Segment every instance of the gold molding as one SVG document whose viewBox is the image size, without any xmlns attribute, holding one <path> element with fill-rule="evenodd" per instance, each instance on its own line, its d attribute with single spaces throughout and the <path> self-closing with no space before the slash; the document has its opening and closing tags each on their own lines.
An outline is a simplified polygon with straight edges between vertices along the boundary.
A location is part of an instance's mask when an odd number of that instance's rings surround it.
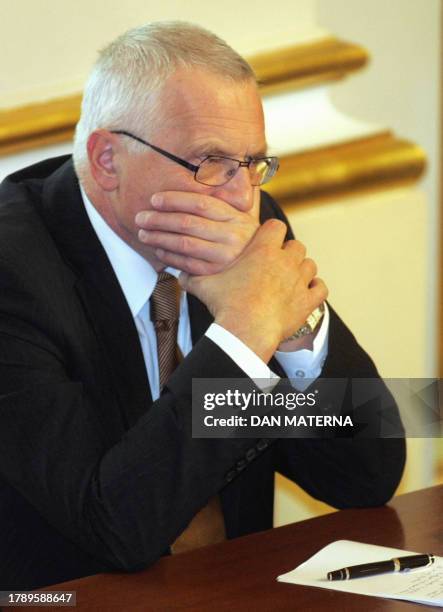
<svg viewBox="0 0 443 612">
<path fill-rule="evenodd" d="M 72 138 L 75 126 L 79 118 L 81 99 L 79 94 L 58 99 L 54 99 L 47 102 L 30 104 L 26 106 L 0 111 L 0 155 L 9 155 L 23 150 L 50 145 L 59 142 L 68 141 Z"/>
<path fill-rule="evenodd" d="M 248 59 L 255 72 L 263 94 L 274 93 L 282 90 L 286 91 L 344 77 L 348 73 L 360 69 L 368 62 L 369 56 L 366 50 L 361 46 L 334 38 L 329 37 L 310 43 L 291 46 L 256 55 Z"/>
<path fill-rule="evenodd" d="M 439 230 L 437 239 L 439 244 L 439 264 L 437 274 L 437 318 L 436 331 L 438 340 L 436 349 L 437 355 L 437 375 L 443 379 L 443 169 L 441 161 L 443 160 L 443 121 L 440 121 L 440 163 L 437 167 L 439 168 L 438 175 L 439 203 L 440 210 L 438 214 L 439 222 Z M 443 7 L 440 8 L 440 32 L 443 32 Z M 443 79 L 440 79 L 440 100 L 443 100 Z M 440 55 L 440 68 L 443 67 L 443 61 Z M 440 111 L 440 117 L 443 117 L 441 110 Z"/>
<path fill-rule="evenodd" d="M 425 169 L 425 154 L 419 147 L 410 142 L 397 138 L 391 132 L 384 132 L 374 136 L 295 154 L 283 156 L 279 173 L 269 186 L 269 191 L 280 202 L 286 205 L 322 198 L 329 198 L 360 190 L 417 180 Z M 265 92 L 332 78 L 337 78 L 364 65 L 368 58 L 366 51 L 358 46 L 335 39 L 329 38 L 313 43 L 294 46 L 256 56 L 250 59 Z M 7 110 L 0 111 L 0 155 L 9 155 L 23 150 L 71 140 L 79 116 L 81 94 Z"/>
<path fill-rule="evenodd" d="M 424 151 L 413 143 L 399 138 L 387 131 L 373 136 L 336 145 L 284 156 L 282 158 L 279 172 L 266 189 L 281 204 L 286 207 L 302 202 L 337 197 L 358 191 L 383 188 L 394 185 L 414 182 L 423 174 L 426 164 L 426 157 Z"/>
<path fill-rule="evenodd" d="M 368 55 L 362 47 L 333 38 L 326 38 L 316 42 L 300 45 L 295 45 L 251 57 L 250 62 L 254 69 L 261 84 L 261 92 L 266 93 L 283 89 L 287 90 L 341 77 L 350 71 L 358 69 L 366 63 Z M 0 156 L 13 154 L 20 151 L 71 140 L 79 115 L 82 95 L 78 94 L 20 107 L 0 111 Z"/>
</svg>

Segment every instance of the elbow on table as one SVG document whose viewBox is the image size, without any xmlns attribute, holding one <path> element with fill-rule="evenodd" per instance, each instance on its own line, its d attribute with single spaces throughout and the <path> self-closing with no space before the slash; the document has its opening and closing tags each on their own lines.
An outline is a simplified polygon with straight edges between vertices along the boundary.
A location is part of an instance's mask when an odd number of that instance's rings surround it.
<svg viewBox="0 0 443 612">
<path fill-rule="evenodd" d="M 380 459 L 379 466 L 375 473 L 370 473 L 366 481 L 354 489 L 355 493 L 350 495 L 347 503 L 339 508 L 341 509 L 353 507 L 357 508 L 382 506 L 389 502 L 394 495 L 400 482 L 404 470 L 406 459 L 406 446 L 404 438 L 379 440 L 383 447 Z"/>
</svg>

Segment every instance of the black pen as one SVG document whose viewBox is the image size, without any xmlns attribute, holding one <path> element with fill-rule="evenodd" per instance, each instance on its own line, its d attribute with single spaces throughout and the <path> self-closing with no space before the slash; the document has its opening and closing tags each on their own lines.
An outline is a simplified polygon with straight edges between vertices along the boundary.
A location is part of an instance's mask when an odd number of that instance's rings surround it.
<svg viewBox="0 0 443 612">
<path fill-rule="evenodd" d="M 389 572 L 402 572 L 434 564 L 435 558 L 434 554 L 419 554 L 399 557 L 388 560 L 363 564 L 347 567 L 334 571 L 328 572 L 327 576 L 328 580 L 345 580 L 366 577 Z"/>
</svg>

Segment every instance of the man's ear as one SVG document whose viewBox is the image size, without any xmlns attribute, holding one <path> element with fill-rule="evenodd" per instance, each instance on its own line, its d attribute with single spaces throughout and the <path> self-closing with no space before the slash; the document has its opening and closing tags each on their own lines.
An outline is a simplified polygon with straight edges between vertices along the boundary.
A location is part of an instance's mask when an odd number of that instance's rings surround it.
<svg viewBox="0 0 443 612">
<path fill-rule="evenodd" d="M 115 157 L 117 142 L 116 138 L 108 131 L 103 129 L 97 129 L 89 137 L 87 143 L 87 150 L 91 174 L 98 185 L 105 191 L 113 191 L 118 187 L 119 179 L 115 161 Z"/>
</svg>

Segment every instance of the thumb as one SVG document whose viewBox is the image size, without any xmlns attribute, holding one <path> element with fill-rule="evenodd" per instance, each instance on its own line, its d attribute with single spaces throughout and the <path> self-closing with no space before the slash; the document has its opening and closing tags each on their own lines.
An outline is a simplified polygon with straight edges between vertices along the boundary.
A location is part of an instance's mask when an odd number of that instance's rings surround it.
<svg viewBox="0 0 443 612">
<path fill-rule="evenodd" d="M 287 229 L 285 223 L 277 219 L 270 219 L 258 228 L 255 234 L 247 246 L 245 252 L 262 246 L 269 245 L 281 248 L 285 240 Z"/>
</svg>

